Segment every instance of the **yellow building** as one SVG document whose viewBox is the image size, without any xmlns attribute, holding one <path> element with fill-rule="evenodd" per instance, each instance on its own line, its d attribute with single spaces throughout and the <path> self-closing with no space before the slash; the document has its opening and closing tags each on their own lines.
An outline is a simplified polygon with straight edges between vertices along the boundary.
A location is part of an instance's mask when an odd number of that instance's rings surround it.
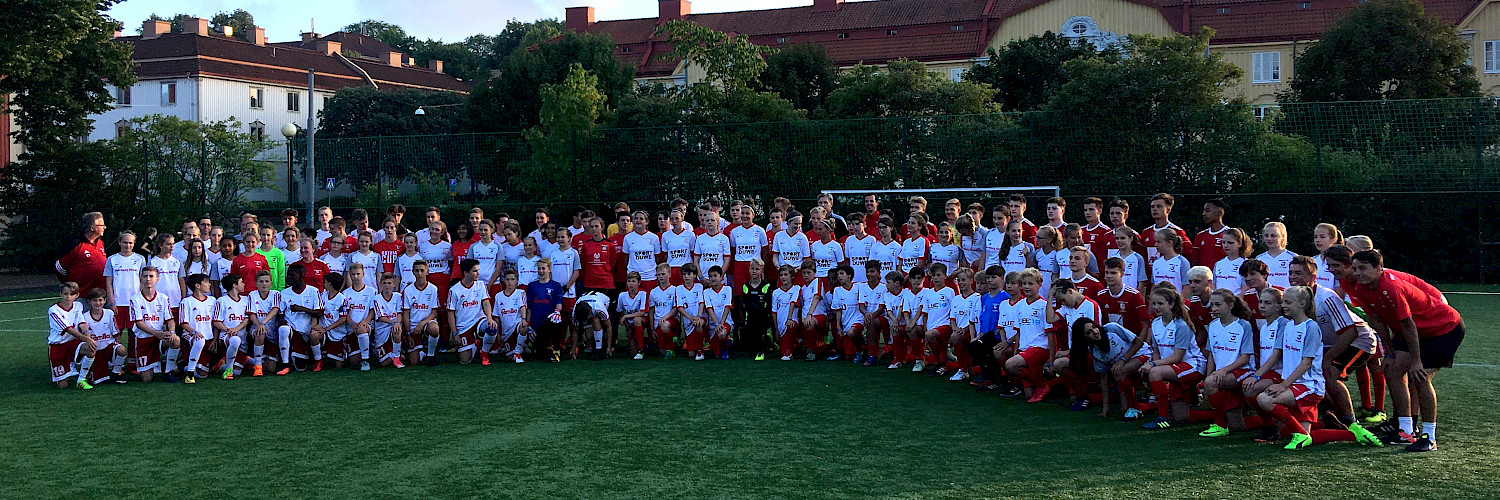
<svg viewBox="0 0 1500 500">
<path fill-rule="evenodd" d="M 1314 42 L 1333 21 L 1362 0 L 884 0 L 872 1 L 814 0 L 811 6 L 736 12 L 692 14 L 689 0 L 660 0 L 657 18 L 596 21 L 593 7 L 566 8 L 565 27 L 576 31 L 609 34 L 616 43 L 616 55 L 636 68 L 638 81 L 681 85 L 700 81 L 703 75 L 688 63 L 661 58 L 671 47 L 652 34 L 657 26 L 681 18 L 727 33 L 745 35 L 754 43 L 771 46 L 811 42 L 823 44 L 837 65 L 845 69 L 861 63 L 876 65 L 902 58 L 919 61 L 956 81 L 967 68 L 984 61 L 987 48 L 1000 48 L 1007 42 L 1051 31 L 1101 44 L 1110 44 L 1129 34 L 1193 33 L 1205 25 L 1217 31 L 1209 49 L 1245 70 L 1245 79 L 1229 93 L 1241 94 L 1251 103 L 1270 106 L 1292 77 L 1294 55 Z M 1491 0 L 1422 0 L 1427 14 L 1454 25 L 1471 46 L 1472 59 L 1486 95 L 1500 94 L 1500 8 L 1490 8 Z"/>
</svg>

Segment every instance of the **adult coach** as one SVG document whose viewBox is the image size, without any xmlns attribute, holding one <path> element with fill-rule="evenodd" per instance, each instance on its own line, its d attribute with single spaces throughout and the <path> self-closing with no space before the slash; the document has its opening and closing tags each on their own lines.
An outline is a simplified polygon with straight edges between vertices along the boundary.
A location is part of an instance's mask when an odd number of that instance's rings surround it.
<svg viewBox="0 0 1500 500">
<path fill-rule="evenodd" d="M 102 212 L 89 212 L 82 215 L 82 239 L 76 242 L 71 249 L 54 263 L 55 276 L 62 282 L 72 281 L 79 284 L 79 296 L 87 296 L 88 292 L 97 288 L 103 288 L 104 284 L 103 272 L 107 261 L 107 256 L 102 238 L 107 227 Z"/>
<path fill-rule="evenodd" d="M 1383 256 L 1376 250 L 1367 250 L 1354 253 L 1351 272 L 1357 285 L 1355 295 L 1362 303 L 1374 328 L 1386 338 L 1395 355 L 1393 360 L 1386 365 L 1387 378 L 1393 382 L 1390 392 L 1398 415 L 1406 415 L 1411 396 L 1401 391 L 1400 376 L 1410 376 L 1409 385 L 1414 392 L 1421 413 L 1422 429 L 1416 441 L 1407 446 L 1407 452 L 1436 451 L 1435 429 L 1436 425 L 1436 395 L 1432 380 L 1440 368 L 1451 367 L 1454 355 L 1465 335 L 1464 323 L 1460 315 L 1441 298 L 1397 277 L 1383 267 Z"/>
</svg>

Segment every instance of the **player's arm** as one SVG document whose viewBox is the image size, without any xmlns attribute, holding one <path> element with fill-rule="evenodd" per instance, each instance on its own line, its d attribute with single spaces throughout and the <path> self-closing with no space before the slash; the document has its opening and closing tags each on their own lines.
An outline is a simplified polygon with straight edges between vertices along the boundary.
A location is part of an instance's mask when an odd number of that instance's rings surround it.
<svg viewBox="0 0 1500 500">
<path fill-rule="evenodd" d="M 481 301 L 481 308 L 483 316 L 489 324 L 490 328 L 498 330 L 498 323 L 493 316 L 493 306 L 492 299 L 486 298 Z"/>
</svg>

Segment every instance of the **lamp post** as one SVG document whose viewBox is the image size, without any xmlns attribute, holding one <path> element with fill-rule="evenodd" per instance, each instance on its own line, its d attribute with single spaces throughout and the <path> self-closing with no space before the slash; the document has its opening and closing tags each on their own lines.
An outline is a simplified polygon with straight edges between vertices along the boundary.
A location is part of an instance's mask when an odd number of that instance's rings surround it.
<svg viewBox="0 0 1500 500">
<path fill-rule="evenodd" d="M 295 186 L 295 178 L 293 166 L 293 161 L 292 140 L 295 136 L 298 130 L 297 124 L 287 123 L 281 127 L 280 131 L 286 140 L 287 147 L 288 185 L 288 189 L 289 203 L 295 203 L 297 190 Z M 311 213 L 306 216 L 311 218 Z"/>
</svg>

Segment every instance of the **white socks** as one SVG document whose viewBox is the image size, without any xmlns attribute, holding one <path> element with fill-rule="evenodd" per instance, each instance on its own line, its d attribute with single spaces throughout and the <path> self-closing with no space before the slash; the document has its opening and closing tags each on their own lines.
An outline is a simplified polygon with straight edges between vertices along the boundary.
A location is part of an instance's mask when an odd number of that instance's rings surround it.
<svg viewBox="0 0 1500 500">
<path fill-rule="evenodd" d="M 206 341 L 202 336 L 192 338 L 187 360 L 187 365 L 185 369 L 188 373 L 195 373 L 199 368 L 199 360 L 205 345 Z"/>
<path fill-rule="evenodd" d="M 1436 422 L 1422 422 L 1421 426 L 1422 428 L 1422 432 L 1428 436 L 1428 439 L 1434 443 L 1436 443 Z"/>
<path fill-rule="evenodd" d="M 278 345 L 280 356 L 280 363 L 285 365 L 290 363 L 290 348 L 292 331 L 290 327 L 286 325 L 278 326 L 279 341 Z"/>
<path fill-rule="evenodd" d="M 370 362 L 370 338 L 369 334 L 357 334 L 357 341 L 360 354 L 360 358 L 362 362 Z"/>
<path fill-rule="evenodd" d="M 180 352 L 180 348 L 168 348 L 164 355 L 164 368 L 167 373 L 174 372 L 178 369 L 177 360 Z"/>
<path fill-rule="evenodd" d="M 238 336 L 230 336 L 227 341 L 227 345 L 225 353 L 225 363 L 232 367 L 235 363 L 239 355 L 241 343 L 241 338 Z"/>
<path fill-rule="evenodd" d="M 481 353 L 490 353 L 497 337 L 495 333 L 488 333 L 481 338 Z"/>
<path fill-rule="evenodd" d="M 593 332 L 594 342 L 594 349 L 603 349 L 603 340 L 604 334 L 603 330 L 596 330 Z"/>
<path fill-rule="evenodd" d="M 523 352 L 527 337 L 526 335 L 519 333 L 515 337 L 515 342 L 511 355 L 518 355 Z"/>
<path fill-rule="evenodd" d="M 311 351 L 314 361 L 321 361 L 323 358 L 322 348 L 321 343 L 317 345 L 311 345 Z"/>
<path fill-rule="evenodd" d="M 1398 417 L 1398 426 L 1399 430 L 1408 434 L 1414 434 L 1414 430 L 1413 425 L 1414 421 L 1414 417 Z"/>
<path fill-rule="evenodd" d="M 426 340 L 425 348 L 426 348 L 425 354 L 430 357 L 436 355 L 439 339 L 437 336 L 428 336 Z"/>
</svg>

